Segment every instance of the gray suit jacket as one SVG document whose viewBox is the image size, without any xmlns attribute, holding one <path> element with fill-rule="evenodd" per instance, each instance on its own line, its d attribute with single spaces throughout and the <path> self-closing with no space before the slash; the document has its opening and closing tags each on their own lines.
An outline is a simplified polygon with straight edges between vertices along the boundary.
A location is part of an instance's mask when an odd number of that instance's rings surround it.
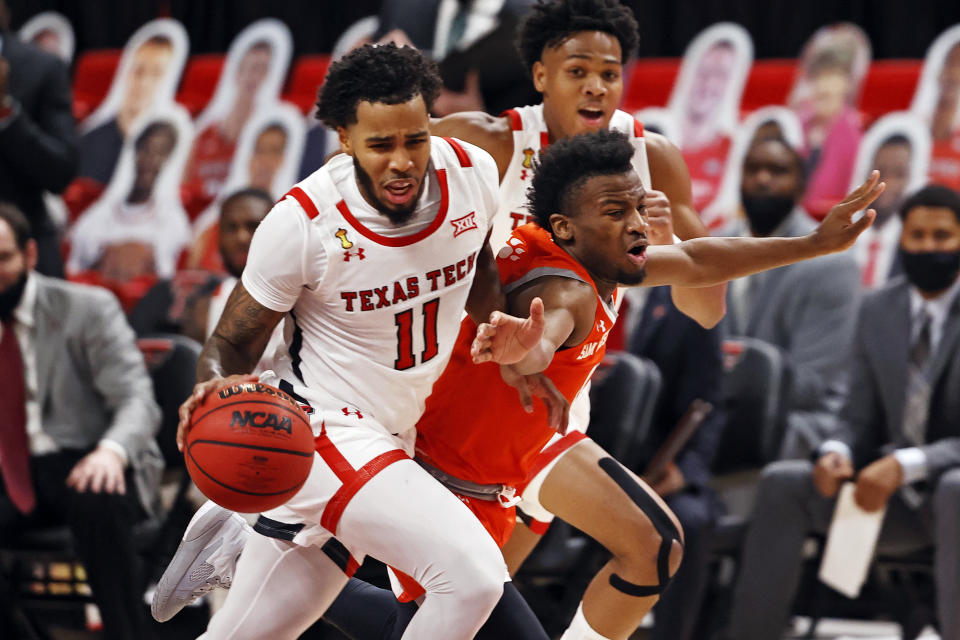
<svg viewBox="0 0 960 640">
<path fill-rule="evenodd" d="M 790 375 L 785 453 L 789 456 L 807 455 L 831 431 L 846 391 L 845 366 L 848 359 L 860 294 L 859 271 L 853 258 L 846 254 L 832 254 L 749 277 L 761 280 L 741 320 L 739 333 L 763 340 L 780 348 L 785 355 Z M 796 237 L 809 233 L 816 225 L 798 208 L 786 219 L 781 236 Z M 730 235 L 739 235 L 743 227 L 727 229 Z"/>
<path fill-rule="evenodd" d="M 37 293 L 33 339 L 35 350 L 42 428 L 61 448 L 90 450 L 104 437 L 123 445 L 134 471 L 137 494 L 148 513 L 154 513 L 163 461 L 155 439 L 160 423 L 160 412 L 154 400 L 151 380 L 146 370 L 143 358 L 135 343 L 135 336 L 113 295 L 104 289 L 74 284 L 32 273 L 37 282 Z"/>
<path fill-rule="evenodd" d="M 907 365 L 911 330 L 909 292 L 910 286 L 902 276 L 865 297 L 857 322 L 850 371 L 850 391 L 841 413 L 836 437 L 851 446 L 857 466 L 862 466 L 895 448 L 910 446 L 901 430 L 907 387 Z M 946 470 L 960 465 L 960 296 L 954 300 L 944 325 L 943 334 L 932 356 L 928 371 L 932 387 L 925 445 L 921 447 L 927 458 L 929 481 L 934 482 Z"/>
</svg>

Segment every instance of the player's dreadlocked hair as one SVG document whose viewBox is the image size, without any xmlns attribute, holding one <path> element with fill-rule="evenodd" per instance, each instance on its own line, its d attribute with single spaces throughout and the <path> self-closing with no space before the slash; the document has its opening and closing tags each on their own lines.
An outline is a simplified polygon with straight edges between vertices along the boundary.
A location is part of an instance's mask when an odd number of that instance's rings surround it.
<svg viewBox="0 0 960 640">
<path fill-rule="evenodd" d="M 334 129 L 356 123 L 356 111 L 359 102 L 365 101 L 388 104 L 399 104 L 410 100 L 421 94 L 429 110 L 440 92 L 442 83 L 435 63 L 429 60 L 419 51 L 410 47 L 398 47 L 392 43 L 383 45 L 367 45 L 356 49 L 331 65 L 324 83 L 319 92 L 316 117 L 326 125 Z"/>
<path fill-rule="evenodd" d="M 623 63 L 635 52 L 639 42 L 638 25 L 630 9 L 616 0 L 540 0 L 531 10 L 518 29 L 517 49 L 529 75 L 534 63 L 540 60 L 544 49 L 555 47 L 576 33 L 587 31 L 600 31 L 612 35 L 620 42 Z"/>
<path fill-rule="evenodd" d="M 569 198 L 588 178 L 600 175 L 618 175 L 632 170 L 631 160 L 635 150 L 625 134 L 609 130 L 601 130 L 594 133 L 583 134 L 560 140 L 552 144 L 544 151 L 536 164 L 531 186 L 527 191 L 528 207 L 540 227 L 552 232 L 550 216 L 555 213 L 573 214 L 569 205 Z"/>
</svg>

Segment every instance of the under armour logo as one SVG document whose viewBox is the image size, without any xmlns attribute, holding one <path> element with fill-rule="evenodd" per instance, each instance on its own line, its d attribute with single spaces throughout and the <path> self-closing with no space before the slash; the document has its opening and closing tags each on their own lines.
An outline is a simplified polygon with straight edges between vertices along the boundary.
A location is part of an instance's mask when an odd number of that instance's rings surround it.
<svg viewBox="0 0 960 640">
<path fill-rule="evenodd" d="M 527 169 L 522 169 L 520 178 L 521 180 L 525 180 L 527 179 L 528 171 Z"/>
<path fill-rule="evenodd" d="M 365 259 L 364 250 L 363 248 L 359 248 L 355 251 L 344 251 L 344 261 L 348 263 L 353 256 L 361 260 Z"/>
<path fill-rule="evenodd" d="M 363 419 L 363 416 L 360 410 L 355 408 L 351 411 L 349 407 L 343 407 L 341 410 L 344 416 L 356 415 L 358 419 Z"/>
<path fill-rule="evenodd" d="M 605 332 L 606 330 L 605 322 L 603 320 L 599 320 L 601 321 L 598 321 L 598 328 L 600 332 Z"/>
<path fill-rule="evenodd" d="M 460 218 L 451 220 L 450 222 L 454 227 L 454 231 L 453 236 L 456 237 L 461 234 L 472 229 L 477 229 L 478 227 L 476 221 L 475 212 L 471 212 Z"/>
</svg>

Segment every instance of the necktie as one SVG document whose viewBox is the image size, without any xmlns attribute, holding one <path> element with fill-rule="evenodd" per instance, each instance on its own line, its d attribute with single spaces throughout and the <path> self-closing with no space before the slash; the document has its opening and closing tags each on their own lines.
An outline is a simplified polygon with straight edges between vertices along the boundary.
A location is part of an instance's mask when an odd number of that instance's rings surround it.
<svg viewBox="0 0 960 640">
<path fill-rule="evenodd" d="M 931 353 L 931 318 L 925 309 L 919 318 L 920 326 L 909 353 L 907 391 L 903 422 L 903 433 L 909 444 L 916 445 L 923 444 L 925 440 L 926 424 L 928 416 L 931 387 L 926 375 L 926 369 Z"/>
<path fill-rule="evenodd" d="M 866 288 L 873 288 L 876 275 L 877 261 L 880 248 L 880 242 L 878 238 L 873 238 L 868 246 L 868 253 L 867 260 L 862 273 L 862 285 Z"/>
<path fill-rule="evenodd" d="M 12 322 L 4 322 L 2 328 L 2 336 L 0 340 L 0 420 L 0 469 L 6 488 L 7 494 L 20 512 L 26 514 L 33 510 L 36 500 L 31 478 L 28 442 L 26 430 L 26 402 L 23 360 Z"/>
</svg>

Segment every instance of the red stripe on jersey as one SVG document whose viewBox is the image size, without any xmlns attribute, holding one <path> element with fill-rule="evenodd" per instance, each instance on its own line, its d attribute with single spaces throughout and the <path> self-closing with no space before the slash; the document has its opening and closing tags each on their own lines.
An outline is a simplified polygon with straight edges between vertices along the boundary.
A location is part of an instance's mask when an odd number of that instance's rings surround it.
<svg viewBox="0 0 960 640">
<path fill-rule="evenodd" d="M 459 142 L 452 138 L 448 137 L 442 138 L 452 147 L 462 167 L 471 167 L 472 165 L 470 158 Z"/>
<path fill-rule="evenodd" d="M 545 149 L 549 146 L 550 142 L 549 138 L 549 134 L 546 130 L 540 133 L 540 143 L 541 151 Z"/>
<path fill-rule="evenodd" d="M 514 131 L 519 131 L 523 130 L 522 119 L 519 113 L 514 109 L 510 109 L 501 113 L 501 117 L 509 117 L 511 125 L 511 129 Z"/>
<path fill-rule="evenodd" d="M 311 220 L 317 217 L 320 213 L 312 201 L 302 189 L 298 187 L 294 187 L 285 194 L 284 198 L 287 196 L 292 196 L 300 205 Z"/>
<path fill-rule="evenodd" d="M 549 528 L 551 524 L 550 522 L 546 522 L 530 518 L 529 522 L 525 523 L 528 528 L 534 533 L 541 536 L 545 534 Z"/>
<path fill-rule="evenodd" d="M 349 578 L 353 577 L 359 568 L 361 566 L 351 554 L 348 559 L 347 565 L 344 571 L 345 575 Z"/>
<path fill-rule="evenodd" d="M 634 137 L 640 138 L 644 136 L 644 128 L 642 123 L 634 117 Z"/>
<path fill-rule="evenodd" d="M 314 442 L 316 451 L 341 482 L 345 485 L 352 479 L 356 472 L 350 464 L 329 439 L 325 432 L 325 428 L 322 427 L 321 434 L 315 438 Z"/>
<path fill-rule="evenodd" d="M 528 475 L 523 487 L 517 487 L 517 492 L 521 493 L 526 486 L 531 481 L 547 466 L 574 445 L 587 438 L 584 432 L 574 431 L 567 434 L 542 451 L 537 457 Z"/>
<path fill-rule="evenodd" d="M 384 453 L 376 457 L 355 472 L 352 477 L 344 481 L 344 483 L 330 499 L 321 517 L 321 526 L 335 535 L 338 524 L 345 508 L 356 493 L 371 479 L 378 473 L 388 466 L 401 460 L 410 460 L 409 456 L 403 451 L 398 448 Z"/>
<path fill-rule="evenodd" d="M 336 206 L 346 221 L 363 236 L 379 244 L 390 247 L 405 247 L 420 241 L 424 239 L 440 228 L 445 219 L 449 202 L 449 195 L 445 169 L 437 169 L 436 174 L 441 192 L 441 200 L 437 215 L 431 224 L 419 232 L 406 236 L 390 237 L 379 234 L 369 229 L 357 220 L 350 211 L 345 201 L 341 200 Z"/>
</svg>

